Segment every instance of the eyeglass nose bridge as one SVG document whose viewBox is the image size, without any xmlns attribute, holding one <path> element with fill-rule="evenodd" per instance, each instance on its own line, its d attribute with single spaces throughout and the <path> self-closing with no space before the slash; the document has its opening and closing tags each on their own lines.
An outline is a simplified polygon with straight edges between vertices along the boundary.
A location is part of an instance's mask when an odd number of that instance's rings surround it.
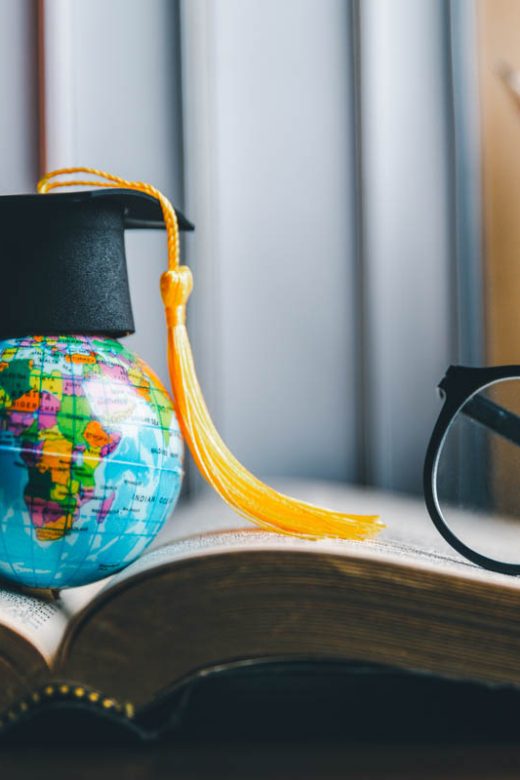
<svg viewBox="0 0 520 780">
<path fill-rule="evenodd" d="M 467 397 L 484 385 L 489 372 L 489 368 L 478 368 L 456 365 L 450 365 L 444 376 L 437 386 L 439 392 L 443 398 L 449 398 L 454 400 Z"/>
<path fill-rule="evenodd" d="M 491 399 L 480 395 L 478 391 L 497 381 L 516 377 L 520 380 L 520 366 L 500 367 L 496 369 L 482 368 L 473 368 L 461 366 L 450 366 L 437 388 L 444 399 L 444 404 L 440 417 L 445 428 L 459 409 L 463 414 L 512 442 L 520 447 L 520 418 L 516 413 L 502 407 Z M 504 370 L 506 376 L 499 376 Z"/>
</svg>

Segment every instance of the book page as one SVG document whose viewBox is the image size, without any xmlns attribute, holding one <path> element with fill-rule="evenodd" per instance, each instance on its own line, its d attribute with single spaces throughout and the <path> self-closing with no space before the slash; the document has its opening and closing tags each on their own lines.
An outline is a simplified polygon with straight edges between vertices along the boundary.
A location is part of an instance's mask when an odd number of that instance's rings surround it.
<svg viewBox="0 0 520 780">
<path fill-rule="evenodd" d="M 61 590 L 59 596 L 61 607 L 67 619 L 71 619 L 76 614 L 89 604 L 111 579 L 111 576 L 101 580 L 81 586 Z"/>
<path fill-rule="evenodd" d="M 36 648 L 50 665 L 58 649 L 68 623 L 68 618 L 59 601 L 50 599 L 4 587 L 0 587 L 0 624 L 4 625 L 20 635 Z"/>
<path fill-rule="evenodd" d="M 427 512 L 423 501 L 419 498 L 360 487 L 348 486 L 341 483 L 290 479 L 281 480 L 272 480 L 273 487 L 283 493 L 304 501 L 336 510 L 356 514 L 380 515 L 386 527 L 375 539 L 382 541 L 408 545 L 430 551 L 434 554 L 458 557 L 436 530 Z M 209 490 L 200 497 L 177 508 L 155 541 L 152 548 L 193 535 L 223 530 L 243 528 L 258 528 L 254 523 L 238 515 L 212 491 Z"/>
<path fill-rule="evenodd" d="M 326 483 L 291 480 L 273 484 L 277 489 L 308 502 L 355 514 L 379 514 L 387 527 L 374 539 L 362 542 L 329 539 L 316 541 L 300 539 L 262 530 L 235 513 L 212 492 L 176 510 L 150 550 L 126 569 L 110 579 L 103 588 L 103 592 L 145 571 L 191 557 L 251 549 L 291 549 L 311 552 L 370 558 L 408 566 L 412 568 L 440 571 L 449 576 L 459 576 L 502 585 L 515 589 L 520 588 L 520 579 L 487 571 L 467 561 L 447 544 L 434 526 L 421 499 L 378 491 L 344 486 L 338 483 Z M 473 518 L 468 512 L 468 522 Z"/>
</svg>

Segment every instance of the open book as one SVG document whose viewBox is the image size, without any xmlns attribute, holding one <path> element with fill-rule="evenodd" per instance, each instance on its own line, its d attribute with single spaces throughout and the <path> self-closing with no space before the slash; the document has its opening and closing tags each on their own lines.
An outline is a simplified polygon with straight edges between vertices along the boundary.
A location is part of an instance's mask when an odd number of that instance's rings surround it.
<svg viewBox="0 0 520 780">
<path fill-rule="evenodd" d="M 520 684 L 520 579 L 484 571 L 458 557 L 439 537 L 419 500 L 331 485 L 293 484 L 280 486 L 306 500 L 360 513 L 379 510 L 388 528 L 373 542 L 305 541 L 256 530 L 212 496 L 177 510 L 155 547 L 126 570 L 100 583 L 62 592 L 56 599 L 0 588 L 0 711 L 54 679 L 101 690 L 107 696 L 143 707 L 187 677 L 218 666 L 256 659 L 353 660 L 497 684 Z"/>
</svg>

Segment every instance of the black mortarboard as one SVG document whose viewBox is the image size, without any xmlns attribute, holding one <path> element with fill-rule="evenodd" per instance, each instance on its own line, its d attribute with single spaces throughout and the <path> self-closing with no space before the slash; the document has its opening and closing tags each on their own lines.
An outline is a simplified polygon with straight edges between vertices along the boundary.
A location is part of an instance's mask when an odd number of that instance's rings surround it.
<svg viewBox="0 0 520 780">
<path fill-rule="evenodd" d="M 0 281 L 2 292 L 0 307 L 0 339 L 29 335 L 94 334 L 118 337 L 135 331 L 129 291 L 123 230 L 137 228 L 164 228 L 161 207 L 156 199 L 139 191 L 111 188 L 50 195 L 17 195 L 0 197 Z M 193 226 L 183 215 L 176 211 L 180 230 L 193 230 Z"/>
</svg>

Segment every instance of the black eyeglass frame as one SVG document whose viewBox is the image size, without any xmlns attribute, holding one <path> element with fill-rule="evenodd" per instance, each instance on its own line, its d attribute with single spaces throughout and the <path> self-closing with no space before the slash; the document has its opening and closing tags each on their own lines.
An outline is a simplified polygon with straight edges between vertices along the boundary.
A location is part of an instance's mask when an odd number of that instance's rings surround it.
<svg viewBox="0 0 520 780">
<path fill-rule="evenodd" d="M 451 423 L 458 412 L 469 403 L 476 393 L 495 383 L 509 379 L 520 378 L 520 365 L 477 368 L 451 365 L 437 388 L 445 400 L 433 430 L 426 452 L 423 474 L 423 486 L 425 503 L 433 523 L 446 541 L 458 552 L 469 560 L 485 568 L 496 572 L 515 575 L 520 575 L 520 564 L 506 563 L 481 554 L 469 547 L 456 536 L 445 521 L 440 508 L 436 488 L 438 463 L 445 438 Z M 463 413 L 520 446 L 520 417 L 485 399 L 475 398 L 475 403 Z"/>
</svg>

